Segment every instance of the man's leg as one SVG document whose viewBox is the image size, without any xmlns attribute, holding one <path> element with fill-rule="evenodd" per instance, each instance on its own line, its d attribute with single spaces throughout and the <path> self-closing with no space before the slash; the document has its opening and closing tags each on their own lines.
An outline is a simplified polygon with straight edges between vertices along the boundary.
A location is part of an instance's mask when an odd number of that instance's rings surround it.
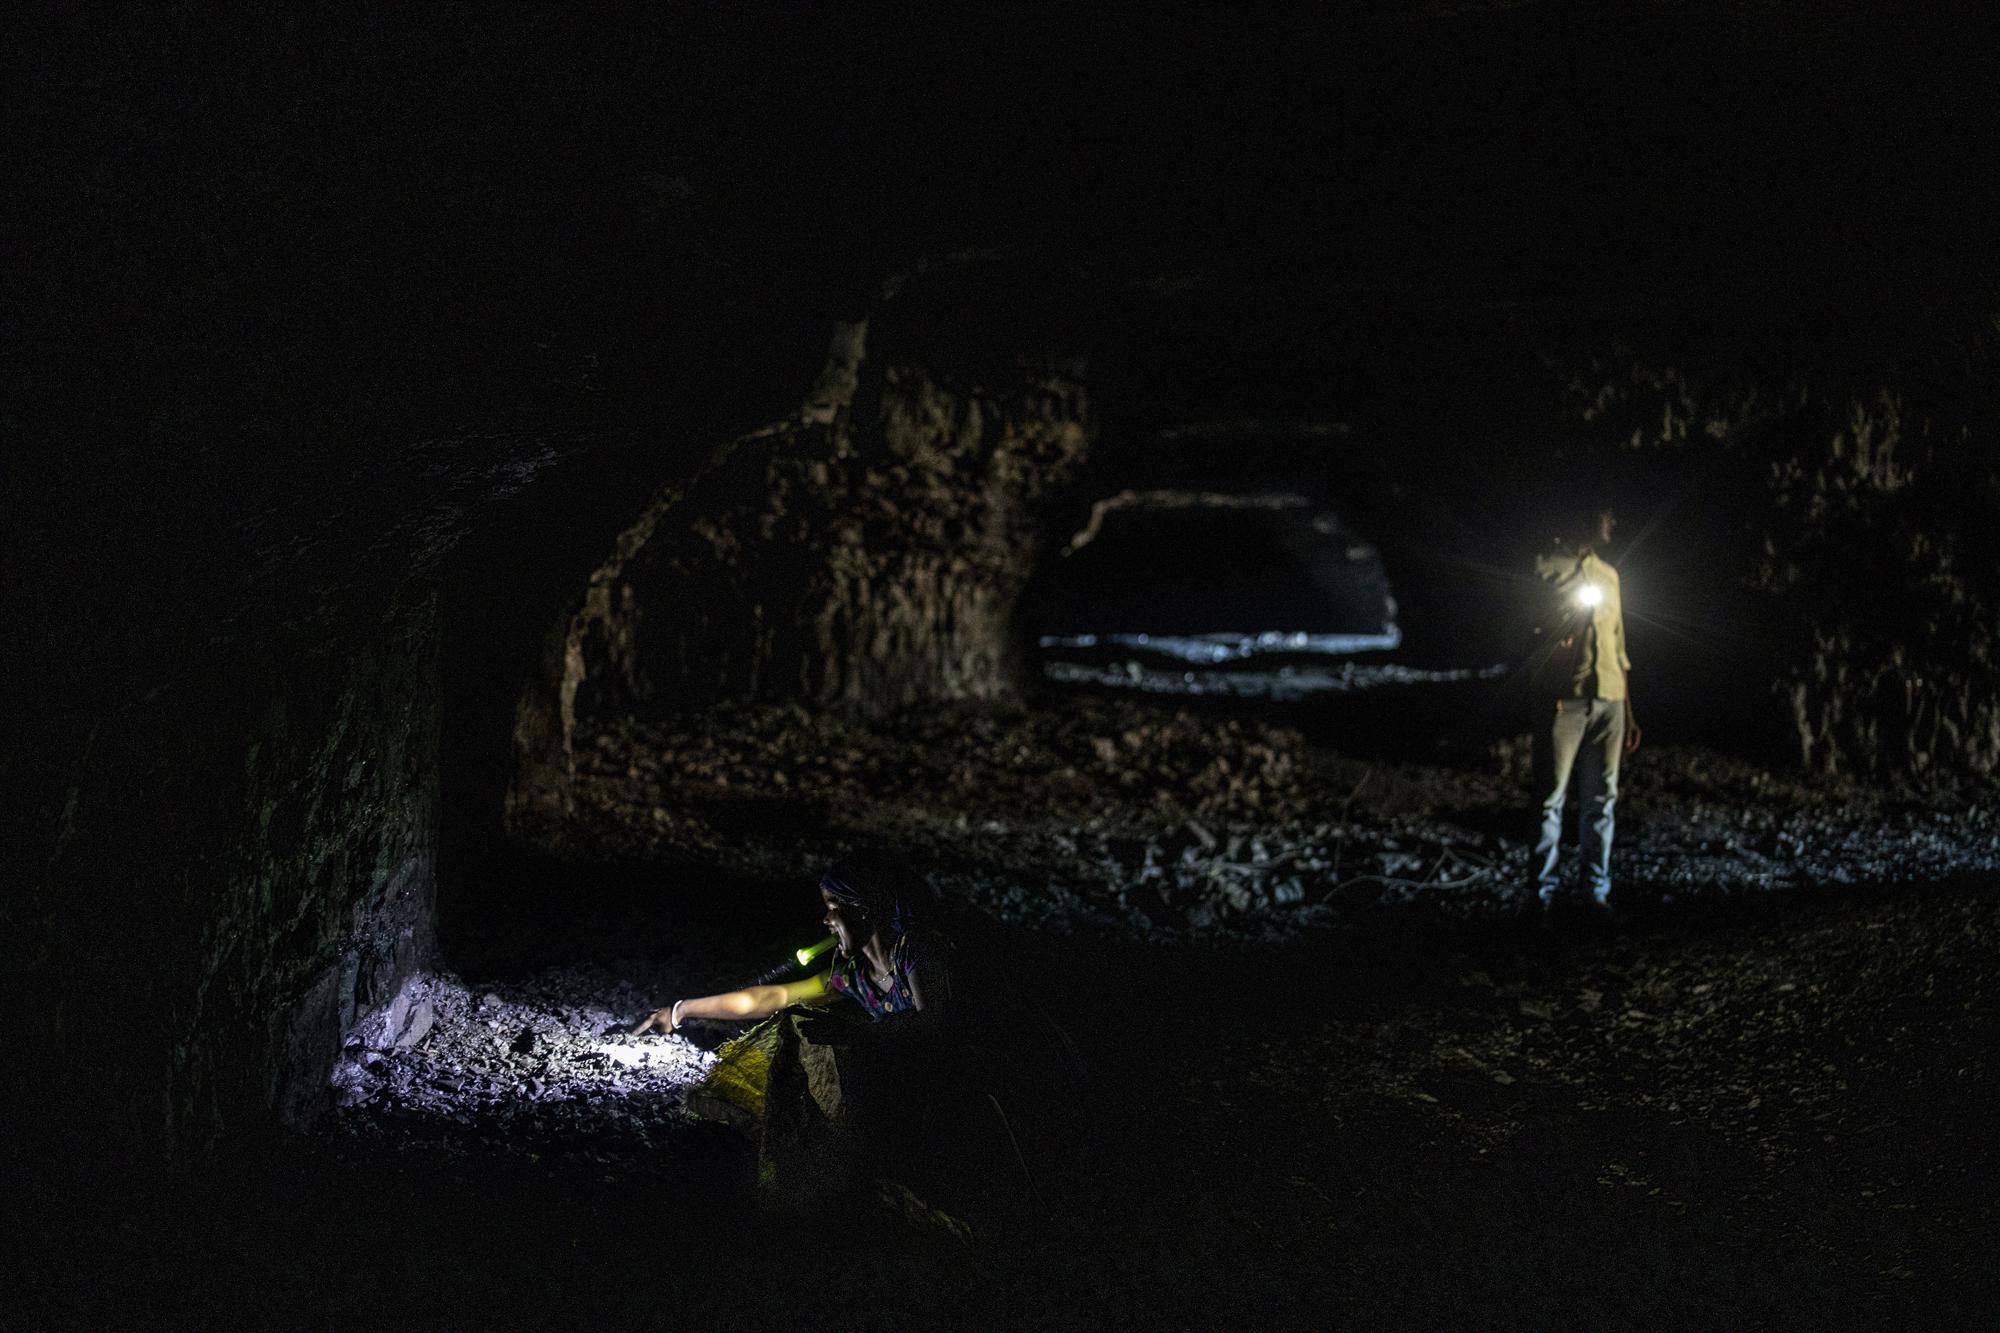
<svg viewBox="0 0 2000 1333">
<path fill-rule="evenodd" d="M 1626 706 L 1623 700 L 1591 700 L 1588 727 L 1584 730 L 1576 777 L 1579 783 L 1581 860 L 1586 884 L 1596 902 L 1605 903 L 1611 888 L 1609 865 L 1615 825 L 1615 811 L 1625 732 Z"/>
<path fill-rule="evenodd" d="M 1559 860 L 1564 798 L 1583 738 L 1588 700 L 1564 700 L 1542 706 L 1545 710 L 1534 737 L 1536 788 L 1540 803 L 1540 826 L 1533 859 L 1536 893 L 1545 904 L 1554 897 L 1560 885 Z"/>
</svg>

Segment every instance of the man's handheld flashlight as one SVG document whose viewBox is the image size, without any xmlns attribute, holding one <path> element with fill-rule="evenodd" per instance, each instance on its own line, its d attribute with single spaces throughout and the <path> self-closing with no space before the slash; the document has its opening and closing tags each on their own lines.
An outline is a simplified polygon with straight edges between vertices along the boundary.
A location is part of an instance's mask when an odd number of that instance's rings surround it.
<svg viewBox="0 0 2000 1333">
<path fill-rule="evenodd" d="M 1604 602 L 1604 589 L 1598 584 L 1585 582 L 1572 593 L 1572 599 L 1579 608 L 1593 610 Z"/>
</svg>

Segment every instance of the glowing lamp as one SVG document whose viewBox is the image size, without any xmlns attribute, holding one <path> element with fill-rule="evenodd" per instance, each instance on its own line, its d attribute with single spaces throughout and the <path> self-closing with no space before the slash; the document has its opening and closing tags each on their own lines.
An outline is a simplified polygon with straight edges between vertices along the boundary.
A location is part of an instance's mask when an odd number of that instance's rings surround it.
<svg viewBox="0 0 2000 1333">
<path fill-rule="evenodd" d="M 1595 583 L 1584 583 L 1573 593 L 1573 600 L 1578 607 L 1585 609 L 1594 609 L 1602 605 L 1604 598 L 1604 589 Z"/>
<path fill-rule="evenodd" d="M 834 946 L 836 942 L 834 937 L 830 936 L 814 945 L 797 949 L 794 955 L 801 967 L 808 966 L 818 957 Z"/>
</svg>

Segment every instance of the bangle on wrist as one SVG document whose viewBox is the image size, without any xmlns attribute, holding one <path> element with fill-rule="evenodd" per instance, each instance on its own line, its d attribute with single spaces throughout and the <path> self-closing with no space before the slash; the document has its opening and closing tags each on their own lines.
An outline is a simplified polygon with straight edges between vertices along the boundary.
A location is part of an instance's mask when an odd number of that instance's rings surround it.
<svg viewBox="0 0 2000 1333">
<path fill-rule="evenodd" d="M 670 1008 L 670 1031 L 677 1029 L 680 1021 L 682 1004 L 685 1002 L 677 999 Z"/>
</svg>

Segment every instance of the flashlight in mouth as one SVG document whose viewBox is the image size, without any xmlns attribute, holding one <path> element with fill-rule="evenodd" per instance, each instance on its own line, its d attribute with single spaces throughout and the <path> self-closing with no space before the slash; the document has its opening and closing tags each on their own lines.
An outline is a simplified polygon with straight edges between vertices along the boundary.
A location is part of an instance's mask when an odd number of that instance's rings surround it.
<svg viewBox="0 0 2000 1333">
<path fill-rule="evenodd" d="M 1580 609 L 1595 609 L 1604 602 L 1604 590 L 1600 585 L 1593 583 L 1584 583 L 1573 592 L 1573 601 Z"/>
<path fill-rule="evenodd" d="M 836 939 L 830 936 L 816 944 L 794 950 L 790 956 L 791 960 L 774 966 L 756 979 L 752 985 L 766 985 L 776 982 L 793 972 L 796 967 L 805 967 L 835 945 Z"/>
</svg>

